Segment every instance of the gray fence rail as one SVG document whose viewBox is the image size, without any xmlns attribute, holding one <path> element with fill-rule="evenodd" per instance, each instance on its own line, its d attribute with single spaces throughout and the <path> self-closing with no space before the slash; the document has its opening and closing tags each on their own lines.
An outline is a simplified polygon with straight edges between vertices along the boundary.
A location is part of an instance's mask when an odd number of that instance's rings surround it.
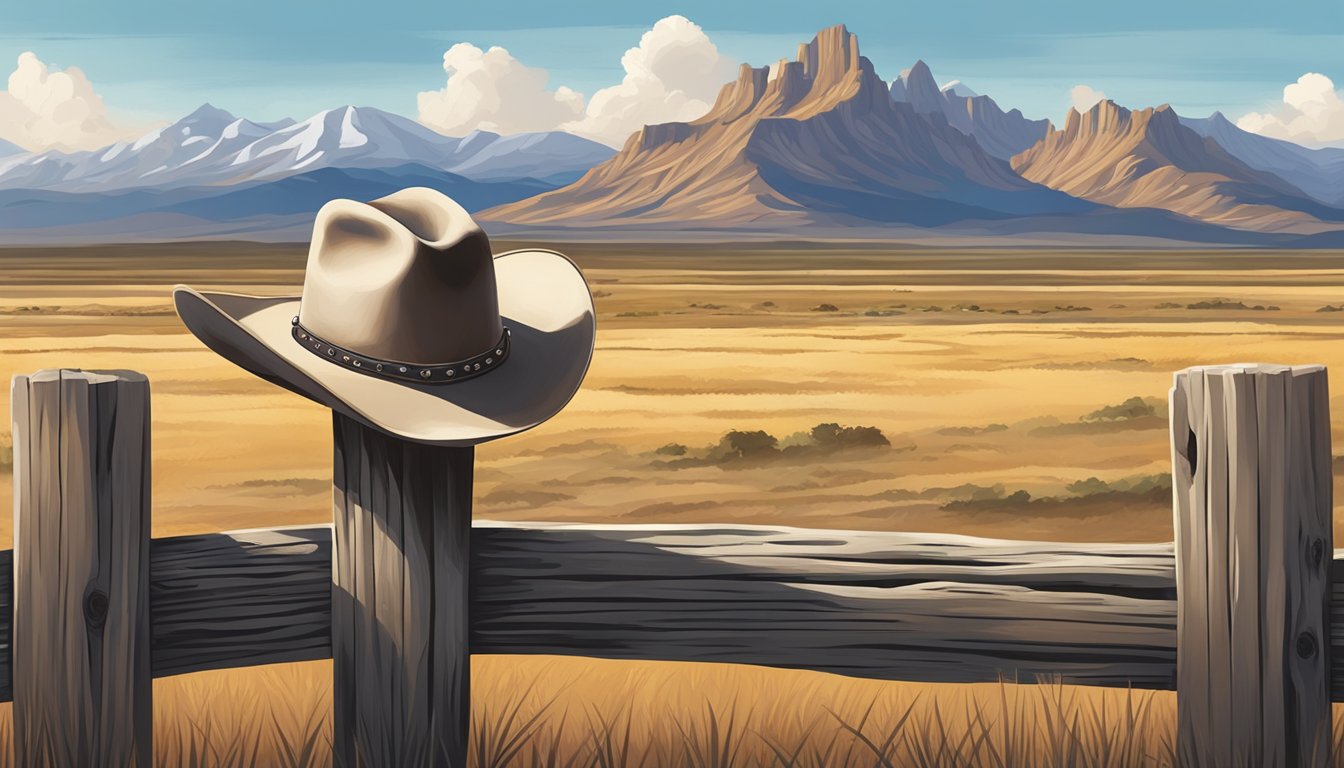
<svg viewBox="0 0 1344 768">
<path fill-rule="evenodd" d="M 1173 544 L 1100 545 L 1004 541 L 953 536 L 738 526 L 598 526 L 477 522 L 471 534 L 472 653 L 576 655 L 617 659 L 729 662 L 806 669 L 870 678 L 936 682 L 1033 681 L 1035 675 L 1059 675 L 1071 683 L 1175 689 L 1176 603 Z M 324 525 L 158 538 L 151 543 L 151 659 L 155 678 L 198 671 L 331 658 L 331 526 Z M 1344 550 L 1333 561 L 1331 697 L 1344 703 Z M 11 701 L 8 647 L 12 620 L 11 550 L 0 551 L 0 701 Z"/>
</svg>

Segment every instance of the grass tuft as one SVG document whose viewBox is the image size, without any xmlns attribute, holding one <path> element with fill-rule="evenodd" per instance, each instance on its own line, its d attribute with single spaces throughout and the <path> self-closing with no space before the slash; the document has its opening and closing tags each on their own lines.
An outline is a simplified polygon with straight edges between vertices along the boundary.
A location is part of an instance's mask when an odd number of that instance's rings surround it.
<svg viewBox="0 0 1344 768">
<path fill-rule="evenodd" d="M 997 684 L 944 686 L 891 683 L 731 666 L 559 661 L 549 665 L 509 660 L 503 670 L 474 678 L 477 705 L 471 721 L 469 768 L 1014 768 L 1018 766 L 1120 768 L 1176 765 L 1174 697 L 1169 692 L 1078 688 L 1053 679 L 1023 686 L 1006 679 Z M 157 682 L 155 765 L 188 768 L 327 768 L 331 766 L 330 693 L 324 686 L 330 665 L 291 666 L 251 672 L 252 684 L 243 675 L 215 673 Z M 0 709 L 0 766 L 12 766 L 13 727 L 8 704 Z M 1333 727 L 1337 766 L 1344 755 L 1344 718 Z"/>
</svg>

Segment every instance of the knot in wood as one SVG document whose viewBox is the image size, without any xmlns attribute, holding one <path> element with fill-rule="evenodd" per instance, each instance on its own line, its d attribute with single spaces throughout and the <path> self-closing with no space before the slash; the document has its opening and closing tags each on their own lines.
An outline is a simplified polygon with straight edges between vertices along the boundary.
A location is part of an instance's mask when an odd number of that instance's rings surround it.
<svg viewBox="0 0 1344 768">
<path fill-rule="evenodd" d="M 1303 659 L 1310 659 L 1316 654 L 1317 648 L 1317 641 L 1312 632 L 1308 631 L 1304 631 L 1298 637 L 1296 643 L 1296 651 L 1299 657 Z"/>
<path fill-rule="evenodd" d="M 84 610 L 86 621 L 92 628 L 101 628 L 105 621 L 109 607 L 109 599 L 107 593 L 98 589 L 93 589 L 86 595 L 84 603 Z"/>
</svg>

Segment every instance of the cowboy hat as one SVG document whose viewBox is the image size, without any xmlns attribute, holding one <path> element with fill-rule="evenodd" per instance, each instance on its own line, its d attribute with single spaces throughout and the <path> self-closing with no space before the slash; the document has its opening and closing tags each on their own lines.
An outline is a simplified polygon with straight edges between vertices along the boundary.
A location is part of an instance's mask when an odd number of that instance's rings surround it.
<svg viewBox="0 0 1344 768">
<path fill-rule="evenodd" d="M 592 357 L 596 320 L 591 295 L 579 268 L 560 253 L 535 248 L 493 255 L 487 237 L 461 206 L 435 189 L 408 188 L 366 204 L 339 198 L 328 203 L 317 213 L 301 295 L 275 298 L 200 291 L 182 285 L 173 289 L 176 311 L 188 329 L 210 349 L 258 376 L 369 425 L 410 440 L 448 446 L 473 445 L 532 428 L 559 412 L 578 390 Z"/>
</svg>

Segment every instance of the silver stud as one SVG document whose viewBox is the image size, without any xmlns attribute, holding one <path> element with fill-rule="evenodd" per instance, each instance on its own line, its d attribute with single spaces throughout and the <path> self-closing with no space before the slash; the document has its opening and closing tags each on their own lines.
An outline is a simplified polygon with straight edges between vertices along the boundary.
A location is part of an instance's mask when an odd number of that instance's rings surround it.
<svg viewBox="0 0 1344 768">
<path fill-rule="evenodd" d="M 494 362 L 493 358 L 488 358 L 484 361 L 488 366 Z"/>
<path fill-rule="evenodd" d="M 430 377 L 432 372 L 428 369 L 424 369 L 420 371 L 421 378 L 426 378 L 426 379 Z"/>
<path fill-rule="evenodd" d="M 402 373 L 406 373 L 408 369 L 407 368 L 406 366 L 401 366 L 399 370 L 401 374 Z"/>
<path fill-rule="evenodd" d="M 307 334 L 303 332 L 299 332 L 298 336 L 301 340 L 305 340 L 309 337 L 308 336 Z"/>
<path fill-rule="evenodd" d="M 470 365 L 465 365 L 463 369 L 465 371 L 463 372 L 468 372 L 472 369 Z"/>
<path fill-rule="evenodd" d="M 350 362 L 351 360 L 350 356 L 346 355 L 342 355 L 342 361 L 345 362 Z"/>
<path fill-rule="evenodd" d="M 334 348 L 330 348 L 327 350 L 327 354 L 334 357 L 335 356 L 335 352 Z"/>
<path fill-rule="evenodd" d="M 495 355 L 497 356 L 502 355 L 502 349 L 496 349 L 495 351 Z"/>
<path fill-rule="evenodd" d="M 446 373 L 447 377 L 451 378 L 455 375 L 455 371 L 452 370 L 452 369 L 448 369 Z"/>
<path fill-rule="evenodd" d="M 320 349 L 321 345 L 318 341 L 313 343 L 313 348 L 316 349 Z"/>
<path fill-rule="evenodd" d="M 292 317 L 292 325 L 293 325 L 297 326 L 299 322 L 299 317 L 296 315 Z"/>
<path fill-rule="evenodd" d="M 376 364 L 376 370 L 377 372 L 381 372 L 385 369 L 384 368 L 383 364 L 379 363 L 380 364 Z"/>
<path fill-rule="evenodd" d="M 361 361 L 357 359 L 353 361 L 353 366 L 356 367 L 361 367 L 362 365 Z"/>
<path fill-rule="evenodd" d="M 477 363 L 473 366 L 474 370 L 480 370 L 481 364 Z"/>
</svg>

